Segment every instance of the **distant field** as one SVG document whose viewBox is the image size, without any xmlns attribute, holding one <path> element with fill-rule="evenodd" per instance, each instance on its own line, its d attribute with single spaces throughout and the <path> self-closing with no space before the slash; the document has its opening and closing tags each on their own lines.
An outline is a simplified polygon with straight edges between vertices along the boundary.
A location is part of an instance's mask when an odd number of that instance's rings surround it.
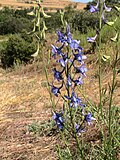
<svg viewBox="0 0 120 160">
<path fill-rule="evenodd" d="M 77 9 L 83 9 L 86 5 L 87 4 L 79 3 L 75 3 L 71 2 L 68 0 L 44 0 L 43 5 L 45 7 L 49 9 L 56 9 L 65 8 L 63 7 L 70 5 L 68 4 L 72 4 L 76 5 L 75 4 L 77 5 Z M 1 8 L 3 6 L 7 6 L 15 8 L 27 8 L 31 7 L 35 5 L 35 1 L 27 0 L 28 1 L 18 0 L 0 0 L 0 4 Z"/>
</svg>

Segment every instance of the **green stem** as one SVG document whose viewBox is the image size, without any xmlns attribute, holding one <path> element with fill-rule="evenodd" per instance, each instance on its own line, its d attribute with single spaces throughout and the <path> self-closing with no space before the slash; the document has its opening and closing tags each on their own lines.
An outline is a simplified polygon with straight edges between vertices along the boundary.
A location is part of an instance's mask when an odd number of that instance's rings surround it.
<svg viewBox="0 0 120 160">
<path fill-rule="evenodd" d="M 110 92 L 110 96 L 109 107 L 109 144 L 111 147 L 112 139 L 112 128 L 111 130 L 112 123 L 112 118 L 113 120 L 112 115 L 113 117 L 112 113 L 112 110 L 113 96 L 115 88 L 116 82 L 115 83 L 116 77 L 116 73 L 117 75 L 116 69 L 118 57 L 118 51 L 119 53 L 118 48 L 118 42 L 116 45 L 116 55 L 113 68 L 113 75 L 112 84 Z"/>
<path fill-rule="evenodd" d="M 49 84 L 49 80 L 48 75 L 47 66 L 45 62 L 44 53 L 43 51 L 42 53 L 43 58 L 44 68 L 45 74 L 47 82 L 47 86 L 49 94 L 50 94 L 50 98 L 53 110 L 55 110 L 56 107 L 55 102 L 52 96 L 51 90 Z"/>
<path fill-rule="evenodd" d="M 65 137 L 63 132 L 61 131 L 62 138 L 63 140 L 63 144 L 64 142 L 66 146 L 69 153 L 70 157 L 72 157 L 72 155 L 69 148 L 69 145 Z"/>
<path fill-rule="evenodd" d="M 102 21 L 102 17 L 103 7 L 103 3 L 101 0 L 99 6 L 100 4 L 100 11 L 99 15 L 100 13 L 99 18 L 99 43 L 98 47 L 99 47 L 98 53 L 99 65 L 99 72 L 98 70 L 99 74 L 99 96 L 100 100 L 99 103 L 99 107 L 101 114 L 102 117 L 102 107 L 103 109 L 102 102 L 102 79 L 101 64 L 101 35 Z"/>
<path fill-rule="evenodd" d="M 82 148 L 82 146 L 80 146 L 79 140 L 77 134 L 74 124 L 74 117 L 72 113 L 73 113 L 72 110 L 72 106 L 70 109 L 70 116 L 71 120 L 72 128 L 74 134 L 73 134 L 76 141 L 77 146 L 78 150 L 80 153 L 82 160 L 86 159 L 84 157 L 84 156 Z"/>
</svg>

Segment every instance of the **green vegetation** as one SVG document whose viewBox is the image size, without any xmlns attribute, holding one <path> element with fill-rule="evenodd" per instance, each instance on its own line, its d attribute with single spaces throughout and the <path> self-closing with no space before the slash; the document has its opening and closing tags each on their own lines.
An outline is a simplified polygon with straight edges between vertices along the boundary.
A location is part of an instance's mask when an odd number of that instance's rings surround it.
<svg viewBox="0 0 120 160">
<path fill-rule="evenodd" d="M 2 65 L 4 68 L 11 67 L 16 63 L 17 64 L 25 63 L 29 62 L 31 58 L 31 53 L 32 55 L 35 51 L 35 43 L 32 42 L 32 38 L 25 33 L 24 32 L 20 34 L 18 34 L 10 35 L 8 41 L 4 43 L 5 47 L 1 49 L 1 61 Z"/>
<path fill-rule="evenodd" d="M 30 54 L 35 53 L 33 52 L 37 46 L 33 45 L 32 37 L 35 37 L 34 32 L 31 36 L 31 40 L 30 42 L 29 39 L 29 35 L 26 34 L 29 33 L 33 30 L 33 26 L 31 22 L 31 16 L 27 15 L 27 13 L 33 10 L 33 8 L 29 9 L 19 10 L 15 10 L 7 8 L 2 8 L 4 9 L 0 11 L 0 34 L 4 36 L 4 35 L 8 35 L 8 39 L 9 39 L 8 42 L 2 43 L 1 41 L 0 48 L 0 54 L 2 65 L 8 67 L 12 66 L 15 63 L 25 63 L 31 60 Z M 71 28 L 72 32 L 77 33 L 77 37 L 78 39 L 82 37 L 83 37 L 83 43 L 82 40 L 83 46 L 83 47 L 87 49 L 89 45 L 88 45 L 86 41 L 87 35 L 92 36 L 96 33 L 92 30 L 95 30 L 98 26 L 98 15 L 96 14 L 89 13 L 87 10 L 83 11 L 77 11 L 76 12 L 75 7 L 69 6 L 65 8 L 64 12 L 66 21 L 68 22 Z M 48 29 L 46 33 L 51 33 L 56 31 L 57 30 L 62 28 L 62 24 L 59 11 L 55 12 L 57 13 L 49 13 L 51 16 L 51 18 L 45 20 L 46 25 Z M 105 26 L 101 33 L 102 39 L 102 44 L 107 43 L 108 43 L 109 39 L 113 34 L 114 36 L 114 30 L 111 30 L 113 29 L 106 26 Z M 106 15 L 109 21 L 110 20 L 114 20 L 117 15 L 117 11 L 113 8 L 112 12 L 111 13 Z M 119 18 L 116 22 L 116 26 L 119 31 L 120 31 L 120 20 Z M 13 46 L 16 45 L 16 49 L 15 50 Z M 10 53 L 12 52 L 10 50 L 15 51 L 14 53 Z M 23 33 L 24 31 L 25 35 L 23 38 Z M 20 43 L 19 45 L 16 44 L 17 42 Z M 11 34 L 13 34 L 13 36 L 9 36 Z M 20 46 L 24 46 L 25 47 L 20 47 Z M 30 44 L 31 42 L 32 42 L 31 46 Z M 27 54 L 27 58 L 25 58 L 26 56 Z M 105 33 L 107 32 L 108 34 Z M 0 40 L 3 41 L 5 40 Z M 17 37 L 17 41 L 16 40 Z M 14 45 L 13 44 L 14 41 Z"/>
</svg>

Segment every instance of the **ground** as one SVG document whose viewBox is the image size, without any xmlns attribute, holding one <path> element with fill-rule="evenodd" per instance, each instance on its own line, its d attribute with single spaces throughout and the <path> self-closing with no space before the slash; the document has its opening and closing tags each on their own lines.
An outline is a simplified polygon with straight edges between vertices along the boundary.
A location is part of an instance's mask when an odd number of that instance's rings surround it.
<svg viewBox="0 0 120 160">
<path fill-rule="evenodd" d="M 46 79 L 44 71 L 42 61 L 38 64 L 30 64 L 26 66 L 16 67 L 16 69 L 10 71 L 6 71 L 2 69 L 0 71 L 0 100 L 1 104 L 0 109 L 0 159 L 3 160 L 52 160 L 57 159 L 55 150 L 57 139 L 57 137 L 51 136 L 40 136 L 33 133 L 29 132 L 29 126 L 35 122 L 42 122 L 51 119 L 51 105 L 46 85 Z M 99 94 L 98 87 L 98 81 L 96 77 L 96 68 L 94 68 L 94 64 L 91 64 L 88 57 L 87 67 L 88 67 L 87 79 L 86 77 L 85 82 L 84 92 L 87 98 L 94 104 L 98 104 L 99 99 L 98 92 Z M 115 104 L 120 105 L 119 99 L 120 97 L 120 77 L 117 76 L 118 85 L 115 94 Z M 105 86 L 111 81 L 112 77 L 112 71 L 105 71 L 108 73 L 104 75 L 103 81 Z M 93 127 L 90 135 L 88 136 L 95 140 L 94 135 L 97 135 Z M 107 101 L 106 104 L 107 106 Z"/>
</svg>

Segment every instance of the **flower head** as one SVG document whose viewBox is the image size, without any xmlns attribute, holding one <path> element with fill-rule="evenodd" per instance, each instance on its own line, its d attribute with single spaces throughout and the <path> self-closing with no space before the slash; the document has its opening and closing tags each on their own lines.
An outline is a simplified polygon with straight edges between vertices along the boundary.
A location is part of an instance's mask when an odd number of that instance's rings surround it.
<svg viewBox="0 0 120 160">
<path fill-rule="evenodd" d="M 65 41 L 64 34 L 60 31 L 58 31 L 57 34 L 58 38 L 57 42 L 64 43 Z"/>
<path fill-rule="evenodd" d="M 72 37 L 70 31 L 70 27 L 68 24 L 66 27 L 66 33 L 65 34 L 60 31 L 57 32 L 58 38 L 57 42 L 59 42 L 63 44 L 66 43 L 70 44 L 72 40 Z"/>
<path fill-rule="evenodd" d="M 66 33 L 65 33 L 67 37 L 66 40 L 67 38 L 67 43 L 70 44 L 72 40 L 72 36 L 70 32 L 70 26 L 68 24 L 66 27 Z"/>
<path fill-rule="evenodd" d="M 87 58 L 84 54 L 83 56 L 80 52 L 76 54 L 74 54 L 75 60 L 76 60 L 80 62 L 83 62 L 81 61 Z"/>
<path fill-rule="evenodd" d="M 74 50 L 79 48 L 80 46 L 79 47 L 80 39 L 79 41 L 77 40 L 72 40 L 70 44 L 70 48 Z"/>
</svg>

